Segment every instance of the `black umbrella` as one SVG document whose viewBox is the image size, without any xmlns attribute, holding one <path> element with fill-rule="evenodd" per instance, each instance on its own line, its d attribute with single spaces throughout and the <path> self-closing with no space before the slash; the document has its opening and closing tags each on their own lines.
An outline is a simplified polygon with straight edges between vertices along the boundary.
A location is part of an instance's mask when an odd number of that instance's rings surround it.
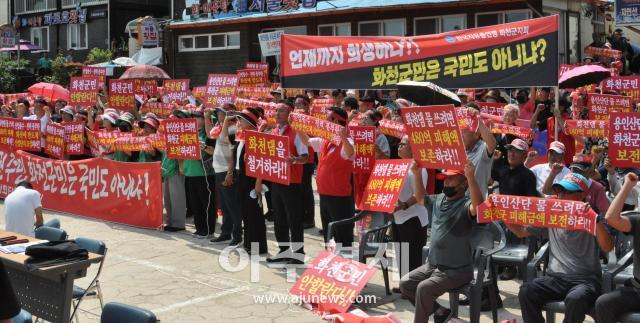
<svg viewBox="0 0 640 323">
<path fill-rule="evenodd" d="M 573 89 L 592 84 L 597 84 L 603 80 L 611 76 L 610 70 L 598 65 L 584 65 L 572 69 L 564 73 L 559 80 L 558 86 L 562 89 Z"/>
<path fill-rule="evenodd" d="M 452 104 L 456 106 L 462 106 L 461 102 L 457 95 L 452 92 L 440 87 L 433 83 L 427 82 L 404 81 L 397 84 L 397 89 L 398 87 L 400 97 L 404 98 L 418 105 L 426 106 L 427 105 L 439 105 Z"/>
</svg>

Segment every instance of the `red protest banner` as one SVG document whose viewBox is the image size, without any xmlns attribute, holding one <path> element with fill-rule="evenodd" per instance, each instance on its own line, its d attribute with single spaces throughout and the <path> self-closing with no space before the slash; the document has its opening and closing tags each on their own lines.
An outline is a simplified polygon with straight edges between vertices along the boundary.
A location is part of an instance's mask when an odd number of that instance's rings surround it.
<svg viewBox="0 0 640 323">
<path fill-rule="evenodd" d="M 151 148 L 162 150 L 166 150 L 166 138 L 164 134 L 164 130 L 159 130 L 159 132 L 151 134 L 147 136 L 146 136 L 151 144 Z"/>
<path fill-rule="evenodd" d="M 476 132 L 479 126 L 480 121 L 479 118 L 479 113 L 473 116 L 469 115 L 469 108 L 465 107 L 457 107 L 455 108 L 458 124 L 461 129 L 466 128 L 473 132 Z"/>
<path fill-rule="evenodd" d="M 234 74 L 209 74 L 207 83 L 206 94 L 206 100 L 204 103 L 206 107 L 213 108 L 223 105 L 225 103 L 230 103 L 234 101 L 235 97 L 236 88 L 238 84 L 238 76 Z"/>
<path fill-rule="evenodd" d="M 602 138 L 607 138 L 609 134 L 609 124 L 608 120 L 566 120 L 565 123 L 566 133 L 574 137 Z"/>
<path fill-rule="evenodd" d="M 289 116 L 289 122 L 292 129 L 302 132 L 312 137 L 317 137 L 338 143 L 340 140 L 340 134 L 344 127 L 340 125 L 328 121 L 324 119 L 320 119 L 307 115 L 299 113 L 291 113 Z"/>
<path fill-rule="evenodd" d="M 273 102 L 266 102 L 254 100 L 240 98 L 236 98 L 235 100 L 235 104 L 238 110 L 241 110 L 250 107 L 260 107 L 264 109 L 265 111 L 269 110 L 273 110 L 275 109 L 277 104 Z"/>
<path fill-rule="evenodd" d="M 84 145 L 83 141 L 84 137 L 84 124 L 81 122 L 70 122 L 68 123 L 63 123 L 62 125 L 64 129 L 65 151 L 66 155 L 84 155 Z"/>
<path fill-rule="evenodd" d="M 99 67 L 83 66 L 82 69 L 82 76 L 85 77 L 97 77 L 99 82 L 98 86 L 102 88 L 106 85 L 106 67 Z"/>
<path fill-rule="evenodd" d="M 49 157 L 57 159 L 63 159 L 65 150 L 65 146 L 64 137 L 65 130 L 63 126 L 53 123 L 48 123 L 46 126 L 45 149 L 45 153 L 50 156 Z"/>
<path fill-rule="evenodd" d="M 182 101 L 188 98 L 189 86 L 190 79 L 168 79 L 164 80 L 163 87 L 163 102 L 172 103 L 177 103 L 182 104 Z"/>
<path fill-rule="evenodd" d="M 236 97 L 240 98 L 251 99 L 256 99 L 260 100 L 264 99 L 270 95 L 271 89 L 268 87 L 237 87 L 236 92 Z"/>
<path fill-rule="evenodd" d="M 609 120 L 609 157 L 613 165 L 620 168 L 635 168 L 640 167 L 640 114 L 636 113 L 629 113 L 613 112 Z"/>
<path fill-rule="evenodd" d="M 609 57 L 607 58 L 620 59 L 622 56 L 622 52 L 619 50 L 610 49 L 606 48 L 602 48 L 589 46 L 584 49 L 585 54 L 592 56 Z"/>
<path fill-rule="evenodd" d="M 601 83 L 604 91 L 615 91 L 621 94 L 633 97 L 634 101 L 640 101 L 640 90 L 639 86 L 640 82 L 640 76 L 619 76 L 615 77 L 612 77 L 605 80 Z"/>
<path fill-rule="evenodd" d="M 148 96 L 153 96 L 157 94 L 157 81 L 155 80 L 141 79 L 134 79 L 134 88 L 133 90 L 135 95 L 137 95 L 142 96 L 144 99 Z"/>
<path fill-rule="evenodd" d="M 333 313 L 342 313 L 346 311 L 354 301 L 356 297 L 375 273 L 376 268 L 353 260 L 349 260 L 327 251 L 322 251 L 300 277 L 288 293 L 299 296 L 302 302 L 309 304 L 317 304 L 325 311 Z"/>
<path fill-rule="evenodd" d="M 494 102 L 476 102 L 480 108 L 482 113 L 486 113 L 492 115 L 502 117 L 503 115 L 503 109 L 506 104 L 502 103 Z"/>
<path fill-rule="evenodd" d="M 161 123 L 164 126 L 166 139 L 166 151 L 168 159 L 186 159 L 197 160 L 201 159 L 201 153 L 196 119 L 170 119 L 162 120 Z"/>
<path fill-rule="evenodd" d="M 633 102 L 630 96 L 611 95 L 592 93 L 588 93 L 588 114 L 590 120 L 608 120 L 611 112 L 631 112 L 632 110 Z"/>
<path fill-rule="evenodd" d="M 539 227 L 564 229 L 567 230 L 583 230 L 595 236 L 596 218 L 597 214 L 590 208 L 586 202 L 518 196 L 491 194 L 487 200 L 479 206 L 478 213 L 478 223 L 483 223 L 497 221 L 504 221 L 505 223 Z"/>
<path fill-rule="evenodd" d="M 192 96 L 197 99 L 202 100 L 205 98 L 206 92 L 206 86 L 199 86 L 197 87 L 193 87 L 192 92 Z"/>
<path fill-rule="evenodd" d="M 403 123 L 387 119 L 382 119 L 379 123 L 378 129 L 382 134 L 391 136 L 396 138 L 401 139 L 406 133 L 405 125 Z"/>
<path fill-rule="evenodd" d="M 310 115 L 316 118 L 322 119 L 326 119 L 327 117 L 327 109 L 331 107 L 335 106 L 335 101 L 332 99 L 315 99 L 311 102 L 310 109 Z"/>
<path fill-rule="evenodd" d="M 95 158 L 78 161 L 61 161 L 38 157 L 24 152 L 0 149 L 0 196 L 4 197 L 12 191 L 16 184 L 24 180 L 29 180 L 36 190 L 42 194 L 43 207 L 49 209 L 95 219 L 152 229 L 158 229 L 162 224 L 162 213 L 163 215 L 161 172 L 160 163 L 123 163 L 100 158 Z"/>
<path fill-rule="evenodd" d="M 511 125 L 507 125 L 498 123 L 494 123 L 491 132 L 495 134 L 510 134 L 520 138 L 526 141 L 533 141 L 533 130 L 530 128 L 522 127 Z"/>
<path fill-rule="evenodd" d="M 15 121 L 18 119 L 10 118 L 0 117 L 0 146 L 10 147 L 14 145 L 13 144 L 15 137 Z"/>
<path fill-rule="evenodd" d="M 439 169 L 463 169 L 467 161 L 466 152 L 462 140 L 454 105 L 442 105 L 440 106 L 416 107 L 401 109 L 402 114 L 406 130 L 409 137 L 413 153 L 420 166 L 424 168 Z"/>
<path fill-rule="evenodd" d="M 558 78 L 562 77 L 565 73 L 577 67 L 577 66 L 572 65 L 568 64 L 560 64 L 559 70 L 559 74 Z"/>
<path fill-rule="evenodd" d="M 134 80 L 130 80 L 111 79 L 109 82 L 109 106 L 116 109 L 130 111 L 134 108 L 135 104 L 135 99 L 133 89 Z"/>
<path fill-rule="evenodd" d="M 116 131 L 108 132 L 104 130 L 101 130 L 93 132 L 94 137 L 95 136 L 96 140 L 99 145 L 109 147 L 113 146 L 117 138 L 130 136 L 131 134 L 129 133 Z"/>
<path fill-rule="evenodd" d="M 40 120 L 14 120 L 14 130 L 15 128 L 14 137 L 13 147 L 15 150 L 36 151 L 40 151 L 42 147 L 41 146 L 41 124 Z"/>
<path fill-rule="evenodd" d="M 117 138 L 112 146 L 112 150 L 115 151 L 131 152 L 138 151 L 151 151 L 153 150 L 151 138 L 146 136 L 135 136 L 131 134 L 129 136 L 125 136 Z"/>
<path fill-rule="evenodd" d="M 375 162 L 375 157 L 374 148 L 376 137 L 376 128 L 372 126 L 352 126 L 348 128 L 349 132 L 349 136 L 354 142 L 354 146 L 355 154 L 353 164 L 353 172 L 357 173 L 362 172 L 369 173 L 371 170 Z"/>
<path fill-rule="evenodd" d="M 98 141 L 94 133 L 94 132 L 89 129 L 86 129 L 85 131 L 87 139 L 87 143 L 90 149 L 90 151 L 92 156 L 97 157 L 101 156 L 99 145 Z"/>
<path fill-rule="evenodd" d="M 410 160 L 394 159 L 396 160 L 377 160 L 368 182 L 362 199 L 358 207 L 363 210 L 386 212 L 392 214 L 408 171 L 412 161 Z"/>
<path fill-rule="evenodd" d="M 32 105 L 34 101 L 32 94 L 27 92 L 25 93 L 16 93 L 4 94 L 0 94 L 0 98 L 2 99 L 4 104 L 8 105 L 12 103 L 18 101 L 16 100 L 24 98 L 27 99 Z"/>
<path fill-rule="evenodd" d="M 245 69 L 237 71 L 238 79 L 238 86 L 243 87 L 260 87 L 267 86 L 269 82 L 268 77 L 268 70 L 264 69 Z"/>
<path fill-rule="evenodd" d="M 141 106 L 140 113 L 142 114 L 153 113 L 159 118 L 165 118 L 169 117 L 172 113 L 172 104 L 168 103 L 160 102 L 146 102 Z"/>
<path fill-rule="evenodd" d="M 269 64 L 265 62 L 246 62 L 246 69 L 267 69 L 269 68 Z"/>
<path fill-rule="evenodd" d="M 251 177 L 260 178 L 267 181 L 288 185 L 290 181 L 290 164 L 286 161 L 290 156 L 288 137 L 253 131 L 245 131 L 246 165 L 246 175 Z"/>
<path fill-rule="evenodd" d="M 70 100 L 69 104 L 73 106 L 91 106 L 96 104 L 97 100 L 97 96 L 99 88 L 99 81 L 97 77 L 71 77 L 69 84 Z"/>
</svg>

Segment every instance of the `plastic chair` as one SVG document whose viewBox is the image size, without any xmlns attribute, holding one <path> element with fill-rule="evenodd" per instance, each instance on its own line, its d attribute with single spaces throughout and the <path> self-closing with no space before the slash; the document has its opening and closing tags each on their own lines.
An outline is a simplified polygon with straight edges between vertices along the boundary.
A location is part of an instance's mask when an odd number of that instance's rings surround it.
<svg viewBox="0 0 640 323">
<path fill-rule="evenodd" d="M 148 310 L 124 304 L 112 302 L 105 305 L 102 312 L 100 323 L 121 323 L 125 322 L 130 323 L 154 323 L 158 321 L 154 313 Z"/>
<path fill-rule="evenodd" d="M 535 236 L 531 236 L 525 239 L 525 243 L 507 243 L 504 248 L 493 255 L 492 258 L 494 265 L 516 265 L 518 269 L 518 277 L 522 278 L 526 277 L 527 265 L 534 255 L 537 250 L 539 240 Z"/>
<path fill-rule="evenodd" d="M 387 233 L 393 222 L 381 220 L 384 216 L 382 213 L 376 212 L 361 211 L 355 216 L 351 218 L 332 222 L 329 223 L 327 228 L 328 236 L 330 240 L 335 234 L 336 227 L 353 224 L 363 219 L 366 215 L 370 214 L 374 217 L 370 229 L 364 231 L 358 245 L 358 261 L 366 264 L 368 258 L 374 258 L 380 255 L 380 248 L 385 248 L 381 256 L 385 259 L 381 259 L 380 264 L 383 275 L 385 286 L 386 295 L 392 295 L 389 282 L 389 261 L 386 256 Z M 376 224 L 382 222 L 379 226 Z"/>
<path fill-rule="evenodd" d="M 59 220 L 55 218 L 53 219 L 51 219 L 43 223 L 43 226 L 48 227 L 50 227 L 60 229 L 61 224 Z"/>
<path fill-rule="evenodd" d="M 106 256 L 107 249 L 105 244 L 101 241 L 88 238 L 79 237 L 75 241 L 80 247 L 92 253 L 103 255 L 102 261 L 101 259 L 98 270 L 95 277 L 86 289 L 74 285 L 72 295 L 72 299 L 74 308 L 72 318 L 74 317 L 81 302 L 86 297 L 97 297 L 100 303 L 101 307 L 104 307 L 103 297 L 100 285 L 99 278 Z"/>
<path fill-rule="evenodd" d="M 19 314 L 12 318 L 12 323 L 32 323 L 33 321 L 32 315 L 28 312 L 23 309 L 22 309 Z"/>
<path fill-rule="evenodd" d="M 64 230 L 56 228 L 51 227 L 41 226 L 35 230 L 35 237 L 42 240 L 55 241 L 66 240 L 68 236 Z"/>
</svg>

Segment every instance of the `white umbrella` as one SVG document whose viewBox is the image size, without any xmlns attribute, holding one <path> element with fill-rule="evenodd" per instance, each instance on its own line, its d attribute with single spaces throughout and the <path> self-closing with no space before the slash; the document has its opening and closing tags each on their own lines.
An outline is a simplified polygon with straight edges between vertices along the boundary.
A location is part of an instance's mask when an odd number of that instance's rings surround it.
<svg viewBox="0 0 640 323">
<path fill-rule="evenodd" d="M 132 58 L 126 57 L 120 57 L 115 59 L 112 61 L 115 65 L 116 64 L 123 66 L 134 66 L 138 65 Z"/>
</svg>

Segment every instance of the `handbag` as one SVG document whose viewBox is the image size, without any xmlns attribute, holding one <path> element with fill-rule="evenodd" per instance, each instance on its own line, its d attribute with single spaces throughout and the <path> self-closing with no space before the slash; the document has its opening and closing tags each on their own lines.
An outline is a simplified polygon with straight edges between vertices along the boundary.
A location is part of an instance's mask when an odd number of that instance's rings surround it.
<svg viewBox="0 0 640 323">
<path fill-rule="evenodd" d="M 52 241 L 27 247 L 24 254 L 30 257 L 24 262 L 29 270 L 34 270 L 40 268 L 52 266 L 64 263 L 79 261 L 88 259 L 88 250 L 81 248 L 74 240 L 64 240 L 60 241 Z"/>
</svg>

